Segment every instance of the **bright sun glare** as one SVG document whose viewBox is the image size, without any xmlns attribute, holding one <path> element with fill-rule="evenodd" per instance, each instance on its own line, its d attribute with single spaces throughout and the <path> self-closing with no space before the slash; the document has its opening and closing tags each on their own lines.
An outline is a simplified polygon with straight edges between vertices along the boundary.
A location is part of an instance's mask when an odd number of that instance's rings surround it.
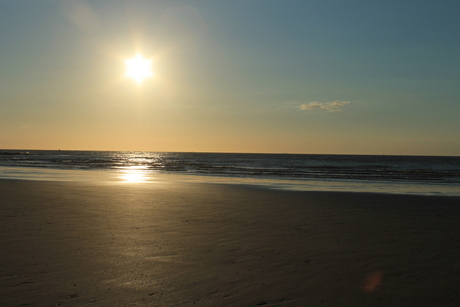
<svg viewBox="0 0 460 307">
<path fill-rule="evenodd" d="M 151 69 L 151 60 L 143 58 L 141 54 L 137 54 L 136 56 L 132 58 L 125 61 L 127 69 L 125 75 L 130 78 L 134 79 L 138 84 L 142 83 L 145 78 L 148 78 L 153 76 Z"/>
</svg>

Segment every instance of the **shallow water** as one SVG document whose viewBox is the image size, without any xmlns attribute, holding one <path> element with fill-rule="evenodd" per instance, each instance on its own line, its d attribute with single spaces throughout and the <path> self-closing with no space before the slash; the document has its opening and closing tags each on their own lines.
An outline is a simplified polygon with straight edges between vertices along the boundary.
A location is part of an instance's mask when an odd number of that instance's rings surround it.
<svg viewBox="0 0 460 307">
<path fill-rule="evenodd" d="M 11 167 L 0 166 L 0 179 L 80 182 L 88 182 L 114 184 L 162 184 L 186 182 L 195 183 L 230 184 L 246 185 L 277 189 L 300 191 L 319 191 L 352 192 L 382 193 L 424 195 L 453 196 L 460 196 L 460 186 L 452 185 L 429 183 L 401 183 L 372 181 L 342 180 L 322 180 L 257 178 L 228 177 L 215 175 L 211 176 L 179 174 L 167 174 L 155 173 L 137 168 L 113 170 L 67 170 L 47 168 Z"/>
</svg>

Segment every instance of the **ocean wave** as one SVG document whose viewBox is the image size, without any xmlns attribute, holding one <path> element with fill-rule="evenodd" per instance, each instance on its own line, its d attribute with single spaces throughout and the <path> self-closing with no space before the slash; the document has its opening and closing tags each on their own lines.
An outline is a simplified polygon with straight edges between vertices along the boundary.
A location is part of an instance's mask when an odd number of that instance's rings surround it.
<svg viewBox="0 0 460 307">
<path fill-rule="evenodd" d="M 279 154 L 243 154 L 221 153 L 176 153 L 144 152 L 56 151 L 0 151 L 0 166 L 39 167 L 43 168 L 99 170 L 104 169 L 124 169 L 134 167 L 147 171 L 165 173 L 193 174 L 251 178 L 312 179 L 328 179 L 374 181 L 407 182 L 428 182 L 446 184 L 460 184 L 460 157 L 387 156 L 355 155 L 301 155 Z"/>
</svg>

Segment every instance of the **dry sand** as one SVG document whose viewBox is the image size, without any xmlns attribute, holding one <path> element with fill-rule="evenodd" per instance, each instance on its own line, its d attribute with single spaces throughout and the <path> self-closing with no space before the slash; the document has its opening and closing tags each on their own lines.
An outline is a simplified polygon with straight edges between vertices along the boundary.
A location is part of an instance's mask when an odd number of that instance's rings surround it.
<svg viewBox="0 0 460 307">
<path fill-rule="evenodd" d="M 460 198 L 351 193 L 279 191 L 245 186 L 186 183 L 140 184 L 115 183 L 105 184 L 0 180 L 0 306 L 250 306 L 460 306 Z"/>
</svg>

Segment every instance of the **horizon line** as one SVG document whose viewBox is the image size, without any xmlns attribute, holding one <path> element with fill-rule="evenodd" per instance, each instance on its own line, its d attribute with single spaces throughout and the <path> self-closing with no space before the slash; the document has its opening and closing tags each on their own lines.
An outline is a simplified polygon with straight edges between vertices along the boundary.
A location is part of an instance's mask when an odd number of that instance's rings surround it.
<svg viewBox="0 0 460 307">
<path fill-rule="evenodd" d="M 429 157 L 460 157 L 460 155 L 453 155 L 431 154 L 388 154 L 384 153 L 380 154 L 358 153 L 307 153 L 285 152 L 240 152 L 210 151 L 171 151 L 157 150 L 159 151 L 151 150 L 105 150 L 83 149 L 18 149 L 9 148 L 5 149 L 0 149 L 0 151 L 65 151 L 98 152 L 141 152 L 164 153 L 192 153 L 215 154 L 256 154 L 291 155 L 332 155 L 355 156 L 401 156 L 418 157 L 422 156 Z"/>
</svg>

